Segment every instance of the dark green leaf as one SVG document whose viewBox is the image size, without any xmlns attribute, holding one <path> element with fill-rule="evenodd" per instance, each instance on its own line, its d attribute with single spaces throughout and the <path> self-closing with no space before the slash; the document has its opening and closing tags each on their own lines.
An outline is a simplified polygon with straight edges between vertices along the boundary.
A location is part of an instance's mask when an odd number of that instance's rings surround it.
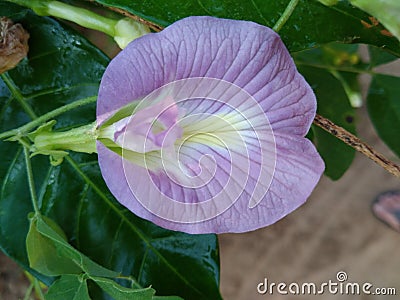
<svg viewBox="0 0 400 300">
<path fill-rule="evenodd" d="M 386 144 L 400 157 L 400 78 L 386 75 L 382 75 L 376 74 L 373 78 L 367 99 L 367 106 L 369 115 L 379 135 Z"/>
<path fill-rule="evenodd" d="M 347 1 L 339 1 L 337 5 L 329 7 L 323 5 L 315 0 L 300 0 L 293 14 L 279 33 L 290 51 L 297 51 L 309 48 L 332 41 L 337 41 L 349 43 L 365 43 L 384 47 L 400 56 L 400 44 L 396 38 L 386 36 L 380 32 L 384 29 L 381 25 L 369 26 L 371 22 L 368 15 L 360 10 L 351 6 Z M 223 18 L 249 20 L 272 28 L 288 4 L 289 0 L 270 1 L 260 0 L 245 1 L 237 0 L 190 0 L 182 2 L 181 0 L 152 0 L 142 1 L 120 0 L 94 0 L 97 2 L 109 6 L 121 8 L 159 25 L 166 26 L 179 19 L 194 15 L 209 15 Z"/>
<path fill-rule="evenodd" d="M 355 113 L 350 104 L 349 94 L 349 90 L 347 94 L 345 89 L 355 89 L 357 94 L 356 75 L 357 74 L 337 71 L 336 69 L 347 66 L 351 67 L 353 66 L 351 54 L 358 49 L 351 49 L 342 48 L 344 45 L 329 45 L 322 48 L 308 51 L 295 55 L 295 59 L 300 71 L 312 87 L 316 95 L 318 104 L 317 112 L 324 117 L 329 119 L 339 126 L 343 127 L 349 131 L 355 134 Z M 324 160 L 326 165 L 325 174 L 334 180 L 339 179 L 350 166 L 353 160 L 355 153 L 354 149 L 348 146 L 338 139 L 320 128 L 313 126 L 313 139 L 320 154 Z M 356 59 L 354 61 L 355 66 L 359 63 Z"/>
<path fill-rule="evenodd" d="M 88 292 L 87 281 L 85 277 L 81 275 L 63 275 L 56 281 L 50 287 L 48 291 L 45 296 L 45 300 L 90 300 L 89 294 Z"/>
<path fill-rule="evenodd" d="M 219 265 L 217 240 L 215 235 L 191 235 L 165 230 L 137 217 L 117 203 L 108 190 L 101 176 L 96 155 L 72 154 L 58 167 L 51 166 L 48 157 L 38 155 L 32 158 L 32 164 L 41 212 L 57 222 L 66 234 L 69 243 L 92 260 L 116 272 L 135 277 L 141 286 L 152 286 L 159 295 L 178 295 L 188 299 L 221 299 L 218 288 L 219 276 Z M 80 36 L 51 19 L 38 17 L 26 10 L 0 1 L 1 14 L 9 15 L 24 24 L 30 33 L 30 54 L 18 67 L 2 77 L 0 81 L 0 132 L 14 128 L 29 121 L 32 112 L 38 116 L 67 103 L 97 94 L 99 80 L 109 60 L 103 54 Z M 23 154 L 20 147 L 15 143 L 0 141 L 0 178 L 1 182 L 0 199 L 0 248 L 29 270 L 25 242 L 29 227 L 28 213 L 33 210 L 30 199 Z M 88 105 L 64 114 L 57 118 L 57 128 L 61 130 L 95 121 L 95 105 Z M 52 279 L 41 276 L 49 284 Z"/>
</svg>

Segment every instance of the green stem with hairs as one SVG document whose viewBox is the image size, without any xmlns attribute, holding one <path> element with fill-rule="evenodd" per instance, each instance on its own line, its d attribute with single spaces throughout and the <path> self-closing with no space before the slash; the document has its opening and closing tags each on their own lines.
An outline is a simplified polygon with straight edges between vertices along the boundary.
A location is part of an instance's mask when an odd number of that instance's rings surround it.
<svg viewBox="0 0 400 300">
<path fill-rule="evenodd" d="M 36 214 L 40 214 L 40 211 L 38 205 L 38 201 L 36 193 L 34 179 L 33 174 L 30 157 L 29 148 L 24 145 L 23 147 L 24 149 L 24 154 L 25 158 L 27 175 L 28 179 L 29 188 L 33 207 Z"/>
<path fill-rule="evenodd" d="M 114 36 L 114 28 L 117 22 L 117 20 L 106 18 L 86 9 L 81 8 L 77 7 L 61 2 L 57 1 L 39 0 L 6 0 L 11 2 L 27 7 L 31 9 L 37 14 L 41 16 L 51 16 L 71 21 L 76 23 L 84 27 L 100 31 L 112 36 Z"/>
<path fill-rule="evenodd" d="M 285 24 L 292 14 L 297 5 L 299 1 L 300 0 L 291 0 L 287 6 L 285 10 L 276 23 L 273 27 L 273 30 L 278 33 Z"/>
<path fill-rule="evenodd" d="M 24 125 L 18 128 L 7 131 L 0 134 L 0 140 L 8 138 L 15 136 L 23 136 L 30 132 L 33 129 L 52 119 L 56 118 L 55 117 L 73 109 L 92 103 L 96 102 L 98 96 L 91 96 L 71 103 L 58 108 L 43 115 Z"/>
<path fill-rule="evenodd" d="M 128 18 L 114 19 L 105 17 L 86 9 L 70 5 L 59 1 L 45 0 L 6 0 L 6 1 L 21 5 L 30 8 L 37 14 L 41 16 L 51 16 L 77 23 L 81 26 L 102 32 L 114 38 L 116 42 L 121 49 L 125 48 L 131 41 L 141 36 L 150 32 L 150 29 L 145 25 Z"/>
</svg>

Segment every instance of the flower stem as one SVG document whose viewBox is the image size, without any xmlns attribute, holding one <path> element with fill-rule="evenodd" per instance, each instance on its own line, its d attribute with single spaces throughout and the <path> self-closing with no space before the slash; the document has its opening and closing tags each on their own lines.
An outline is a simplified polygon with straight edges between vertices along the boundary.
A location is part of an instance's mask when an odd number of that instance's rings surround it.
<svg viewBox="0 0 400 300">
<path fill-rule="evenodd" d="M 299 1 L 300 0 L 290 0 L 290 1 L 283 13 L 280 17 L 276 23 L 273 27 L 273 29 L 275 32 L 279 32 L 284 25 L 290 17 L 291 16 Z"/>
<path fill-rule="evenodd" d="M 45 295 L 44 297 L 43 291 L 40 285 L 40 281 L 39 283 L 38 279 L 34 278 L 34 282 L 32 283 L 34 283 L 35 293 L 39 300 L 45 300 Z"/>
<path fill-rule="evenodd" d="M 108 6 L 104 5 L 103 7 L 109 10 L 125 16 L 135 21 L 143 24 L 147 26 L 154 31 L 158 32 L 164 29 L 164 27 L 150 21 L 144 19 L 127 11 L 117 7 Z M 100 4 L 97 1 L 93 0 L 85 0 L 92 3 L 95 3 L 96 5 Z"/>
<path fill-rule="evenodd" d="M 131 41 L 141 36 L 150 32 L 148 27 L 132 20 L 128 18 L 116 19 L 105 17 L 86 9 L 67 4 L 59 1 L 45 0 L 6 0 L 32 9 L 37 14 L 41 16 L 51 16 L 74 22 L 84 27 L 100 31 L 114 38 L 118 45 L 121 49 L 125 48 Z"/>
<path fill-rule="evenodd" d="M 37 118 L 36 114 L 35 113 L 31 107 L 27 104 L 23 96 L 20 92 L 15 86 L 12 80 L 8 74 L 9 73 L 5 73 L 0 75 L 2 79 L 7 86 L 11 92 L 11 93 L 21 106 L 25 112 L 29 115 L 29 117 L 33 119 Z"/>
<path fill-rule="evenodd" d="M 18 128 L 4 132 L 0 134 L 0 140 L 8 138 L 14 136 L 19 135 L 23 136 L 36 127 L 37 127 L 61 114 L 73 109 L 92 103 L 96 102 L 98 96 L 91 96 L 71 103 L 58 108 L 43 115 L 24 125 Z"/>
<path fill-rule="evenodd" d="M 23 299 L 24 300 L 28 300 L 32 298 L 30 297 L 34 286 L 33 283 L 31 283 L 26 291 L 25 295 Z"/>
<path fill-rule="evenodd" d="M 51 16 L 56 17 L 74 22 L 84 27 L 100 31 L 112 36 L 114 36 L 114 27 L 118 21 L 116 20 L 110 19 L 99 15 L 86 9 L 81 8 L 66 4 L 62 2 L 57 1 L 41 0 L 6 0 L 11 2 L 30 8 L 37 14 L 41 16 Z"/>
<path fill-rule="evenodd" d="M 28 147 L 24 145 L 23 147 L 24 149 L 24 153 L 26 165 L 27 174 L 29 187 L 32 202 L 34 210 L 36 214 L 40 214 L 40 211 L 38 205 L 38 201 L 36 193 L 34 179 L 33 174 L 30 157 L 29 151 Z"/>
<path fill-rule="evenodd" d="M 335 124 L 331 121 L 317 114 L 314 120 L 314 124 L 325 130 L 330 133 L 337 138 L 341 140 L 345 143 L 366 156 L 382 167 L 387 171 L 396 177 L 400 178 L 400 166 L 389 160 L 384 156 L 369 145 L 365 143 L 355 136 L 343 128 Z"/>
</svg>

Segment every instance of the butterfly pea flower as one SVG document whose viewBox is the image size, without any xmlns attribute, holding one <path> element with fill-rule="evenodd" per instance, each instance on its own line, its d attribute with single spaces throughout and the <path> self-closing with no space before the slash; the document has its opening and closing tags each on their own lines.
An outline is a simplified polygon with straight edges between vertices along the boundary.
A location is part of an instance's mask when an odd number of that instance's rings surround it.
<svg viewBox="0 0 400 300">
<path fill-rule="evenodd" d="M 135 214 L 164 228 L 191 233 L 245 232 L 269 225 L 284 217 L 304 203 L 318 182 L 324 169 L 324 163 L 311 142 L 305 138 L 316 112 L 316 100 L 311 88 L 298 72 L 292 59 L 279 36 L 270 29 L 252 22 L 205 17 L 189 17 L 174 23 L 159 33 L 150 33 L 133 41 L 111 61 L 105 72 L 100 85 L 97 108 L 97 126 L 99 134 L 97 149 L 101 172 L 108 187 L 117 200 Z"/>
</svg>

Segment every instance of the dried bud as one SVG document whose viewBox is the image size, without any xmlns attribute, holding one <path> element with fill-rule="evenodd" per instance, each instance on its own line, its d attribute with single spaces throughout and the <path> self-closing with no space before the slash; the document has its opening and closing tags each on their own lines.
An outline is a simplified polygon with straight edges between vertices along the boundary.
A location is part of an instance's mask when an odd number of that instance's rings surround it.
<svg viewBox="0 0 400 300">
<path fill-rule="evenodd" d="M 9 19 L 3 16 L 0 20 L 0 74 L 5 72 L 10 69 L 14 68 L 27 54 L 29 49 L 28 45 L 29 33 L 25 31 L 21 24 L 15 24 Z"/>
</svg>

